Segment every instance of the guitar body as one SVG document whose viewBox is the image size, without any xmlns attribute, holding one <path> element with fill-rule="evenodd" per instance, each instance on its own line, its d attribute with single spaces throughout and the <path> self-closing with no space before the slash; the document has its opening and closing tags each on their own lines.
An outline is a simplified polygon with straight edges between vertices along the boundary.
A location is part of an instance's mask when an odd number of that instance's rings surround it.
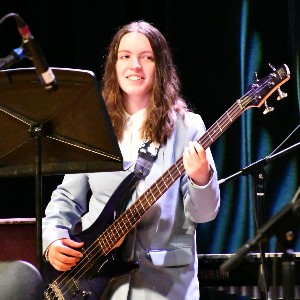
<svg viewBox="0 0 300 300">
<path fill-rule="evenodd" d="M 91 276 L 83 276 L 82 278 L 69 280 L 68 277 L 68 272 L 63 273 L 56 270 L 50 265 L 43 273 L 45 279 L 52 283 L 47 285 L 44 294 L 44 299 L 48 299 L 83 300 L 83 299 L 94 300 L 107 299 L 106 297 L 109 287 L 114 281 L 123 276 L 132 273 L 138 266 L 133 263 L 120 262 L 108 257 L 101 257 L 95 266 L 94 272 L 89 275 Z M 62 286 L 56 286 L 55 281 L 58 278 L 67 282 Z"/>
<path fill-rule="evenodd" d="M 46 284 L 47 284 L 44 294 L 44 299 L 48 299 L 83 300 L 83 299 L 94 300 L 107 299 L 106 296 L 108 292 L 110 285 L 116 280 L 135 271 L 139 266 L 135 263 L 125 262 L 116 260 L 111 255 L 108 257 L 100 257 L 88 273 L 81 277 L 76 279 L 73 275 L 71 280 L 68 274 L 72 271 L 62 272 L 55 270 L 49 263 L 46 269 L 43 265 L 43 276 Z M 64 283 L 56 285 L 57 280 Z"/>
<path fill-rule="evenodd" d="M 114 222 L 116 217 L 120 214 L 118 207 L 124 206 L 124 195 L 128 196 L 128 190 L 126 193 L 126 187 L 133 184 L 133 174 L 130 174 L 123 182 L 114 193 L 97 219 L 88 229 L 70 236 L 71 239 L 80 242 L 84 242 L 84 246 L 81 251 L 84 255 L 80 262 L 69 271 L 63 272 L 58 271 L 48 262 L 43 262 L 41 271 L 45 285 L 44 299 L 55 299 L 76 300 L 82 299 L 95 300 L 104 299 L 108 288 L 111 283 L 118 278 L 133 273 L 138 267 L 138 263 L 134 262 L 127 262 L 120 259 L 120 252 L 118 248 L 112 250 L 106 255 L 99 254 L 97 238 L 101 236 L 106 229 Z"/>
</svg>

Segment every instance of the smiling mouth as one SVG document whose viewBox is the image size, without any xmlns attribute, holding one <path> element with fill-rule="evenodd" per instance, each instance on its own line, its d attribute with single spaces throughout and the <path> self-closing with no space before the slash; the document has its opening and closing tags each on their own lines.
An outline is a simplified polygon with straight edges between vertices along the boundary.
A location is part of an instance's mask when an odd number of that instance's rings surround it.
<svg viewBox="0 0 300 300">
<path fill-rule="evenodd" d="M 134 81 L 138 81 L 144 79 L 143 77 L 139 76 L 135 76 L 131 75 L 133 76 L 129 76 L 126 78 Z"/>
</svg>

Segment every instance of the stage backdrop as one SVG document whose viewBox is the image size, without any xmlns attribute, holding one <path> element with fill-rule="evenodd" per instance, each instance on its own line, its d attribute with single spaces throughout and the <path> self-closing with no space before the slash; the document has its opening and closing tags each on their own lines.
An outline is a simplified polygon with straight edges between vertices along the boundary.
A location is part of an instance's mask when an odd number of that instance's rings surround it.
<svg viewBox="0 0 300 300">
<path fill-rule="evenodd" d="M 106 48 L 118 27 L 133 20 L 143 19 L 152 23 L 164 33 L 170 44 L 182 83 L 183 95 L 203 118 L 208 128 L 246 93 L 248 88 L 255 80 L 255 73 L 259 80 L 272 72 L 269 62 L 276 68 L 286 63 L 290 70 L 291 78 L 281 89 L 289 95 L 280 101 L 276 100 L 277 94 L 270 95 L 268 105 L 274 107 L 274 111 L 263 115 L 264 107 L 247 109 L 211 147 L 215 160 L 221 185 L 222 202 L 219 215 L 213 222 L 198 225 L 198 253 L 233 253 L 249 239 L 255 237 L 256 227 L 269 221 L 285 205 L 291 201 L 299 186 L 299 150 L 285 152 L 284 150 L 297 144 L 300 136 L 299 121 L 299 35 L 300 6 L 299 1 L 265 0 L 218 1 L 178 0 L 140 1 L 133 0 L 69 1 L 35 1 L 7 1 L 0 6 L 0 18 L 11 12 L 18 13 L 25 20 L 41 47 L 50 66 L 92 70 L 100 80 L 102 72 L 103 58 L 106 52 Z M 0 218 L 18 217 L 35 217 L 34 178 L 30 177 L 0 178 L 1 200 Z M 21 39 L 17 31 L 15 20 L 11 18 L 0 25 L 0 57 L 4 57 L 13 49 L 21 45 Z M 43 176 L 43 208 L 47 205 L 52 191 L 61 180 L 63 175 Z M 243 169 L 251 164 L 281 152 L 285 153 L 274 159 L 267 160 L 265 165 L 246 174 Z M 276 240 L 272 233 L 267 250 L 276 251 Z M 25 59 L 12 67 L 32 67 L 32 63 Z M 300 251 L 298 238 L 294 251 Z M 1 124 L 1 131 L 6 130 L 5 124 Z M 257 197 L 256 187 L 260 193 Z"/>
</svg>

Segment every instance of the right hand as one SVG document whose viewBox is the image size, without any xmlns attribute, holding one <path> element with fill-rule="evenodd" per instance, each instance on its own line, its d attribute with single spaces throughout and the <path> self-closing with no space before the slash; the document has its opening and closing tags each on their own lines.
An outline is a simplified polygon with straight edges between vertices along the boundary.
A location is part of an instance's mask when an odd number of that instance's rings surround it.
<svg viewBox="0 0 300 300">
<path fill-rule="evenodd" d="M 84 242 L 80 242 L 80 243 L 72 240 L 68 238 L 64 238 L 66 239 L 62 239 L 54 241 L 49 247 L 48 252 L 48 259 L 52 266 L 59 271 L 65 271 L 69 270 L 74 266 L 76 265 L 79 260 L 84 256 L 81 252 L 74 249 L 72 248 L 81 248 L 84 244 Z"/>
</svg>

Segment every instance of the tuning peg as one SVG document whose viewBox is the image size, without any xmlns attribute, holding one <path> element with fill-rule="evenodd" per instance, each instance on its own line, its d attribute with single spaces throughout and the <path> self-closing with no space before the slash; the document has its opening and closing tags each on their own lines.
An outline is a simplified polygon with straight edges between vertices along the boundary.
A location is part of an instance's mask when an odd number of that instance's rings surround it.
<svg viewBox="0 0 300 300">
<path fill-rule="evenodd" d="M 280 100 L 286 97 L 287 97 L 288 94 L 283 92 L 280 88 L 277 89 L 278 95 L 277 100 L 279 101 Z"/>
<path fill-rule="evenodd" d="M 276 69 L 270 62 L 269 65 L 273 72 L 274 71 L 275 73 Z"/>
<path fill-rule="evenodd" d="M 265 107 L 265 111 L 264 109 L 263 114 L 266 114 L 273 111 L 275 109 L 272 107 L 268 106 L 267 101 L 264 102 Z"/>
<path fill-rule="evenodd" d="M 257 72 L 255 72 L 253 76 L 253 80 L 256 82 L 258 82 L 259 81 Z"/>
</svg>

